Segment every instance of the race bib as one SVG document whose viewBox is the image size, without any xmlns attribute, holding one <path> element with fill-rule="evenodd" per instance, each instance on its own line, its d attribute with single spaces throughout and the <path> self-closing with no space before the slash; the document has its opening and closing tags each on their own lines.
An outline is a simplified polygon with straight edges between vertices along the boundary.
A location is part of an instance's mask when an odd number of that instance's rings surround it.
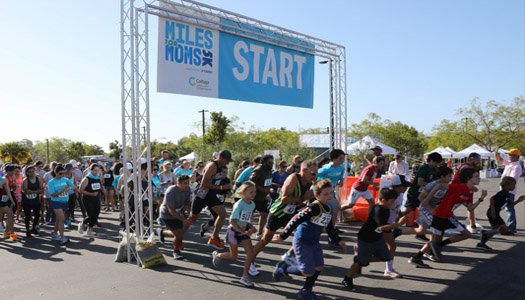
<svg viewBox="0 0 525 300">
<path fill-rule="evenodd" d="M 283 210 L 284 213 L 288 214 L 292 214 L 294 213 L 296 209 L 296 205 L 288 204 Z"/>
<path fill-rule="evenodd" d="M 100 183 L 92 183 L 91 186 L 92 190 L 96 191 L 101 189 L 101 187 Z"/>
<path fill-rule="evenodd" d="M 216 196 L 221 203 L 224 202 L 225 198 L 225 195 L 221 195 L 217 194 Z"/>
<path fill-rule="evenodd" d="M 239 221 L 240 219 L 240 221 L 250 223 L 251 221 L 252 212 L 243 210 L 240 215 Z"/>
<path fill-rule="evenodd" d="M 104 174 L 104 178 L 111 178 L 111 174 Z"/>
<path fill-rule="evenodd" d="M 319 226 L 326 227 L 327 227 L 331 219 L 332 215 L 329 213 L 323 213 L 319 216 L 315 216 L 317 217 L 312 218 L 310 222 Z"/>
<path fill-rule="evenodd" d="M 58 195 L 60 196 L 57 197 L 68 197 L 68 192 L 66 192 L 68 191 L 64 192 Z"/>
<path fill-rule="evenodd" d="M 2 195 L 1 202 L 7 202 L 9 199 L 10 198 L 6 195 Z"/>
<path fill-rule="evenodd" d="M 26 198 L 32 200 L 32 199 L 36 199 L 37 195 L 38 194 L 26 194 Z"/>
<path fill-rule="evenodd" d="M 271 177 L 270 179 L 266 179 L 264 182 L 264 186 L 267 187 L 267 186 L 271 186 L 272 182 L 272 181 Z"/>
</svg>

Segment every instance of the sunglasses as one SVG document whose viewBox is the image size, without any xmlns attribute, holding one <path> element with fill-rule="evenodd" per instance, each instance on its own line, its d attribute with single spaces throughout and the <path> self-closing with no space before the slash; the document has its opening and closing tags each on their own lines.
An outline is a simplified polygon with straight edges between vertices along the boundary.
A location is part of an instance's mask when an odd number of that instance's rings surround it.
<svg viewBox="0 0 525 300">
<path fill-rule="evenodd" d="M 151 169 L 154 171 L 158 171 L 158 169 L 156 167 L 155 169 Z"/>
<path fill-rule="evenodd" d="M 61 172 L 57 173 L 57 175 L 62 176 L 66 173 L 64 172 Z"/>
</svg>

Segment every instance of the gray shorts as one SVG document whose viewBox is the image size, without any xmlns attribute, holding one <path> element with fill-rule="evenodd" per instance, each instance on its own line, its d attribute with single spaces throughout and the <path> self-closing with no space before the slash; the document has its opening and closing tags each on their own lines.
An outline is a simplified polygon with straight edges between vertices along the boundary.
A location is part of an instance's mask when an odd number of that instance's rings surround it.
<svg viewBox="0 0 525 300">
<path fill-rule="evenodd" d="M 357 262 L 361 266 L 368 266 L 372 258 L 375 257 L 382 261 L 388 261 L 392 259 L 392 256 L 383 238 L 379 240 L 371 243 L 363 241 L 358 239 L 358 254 L 354 258 L 354 262 Z"/>
</svg>

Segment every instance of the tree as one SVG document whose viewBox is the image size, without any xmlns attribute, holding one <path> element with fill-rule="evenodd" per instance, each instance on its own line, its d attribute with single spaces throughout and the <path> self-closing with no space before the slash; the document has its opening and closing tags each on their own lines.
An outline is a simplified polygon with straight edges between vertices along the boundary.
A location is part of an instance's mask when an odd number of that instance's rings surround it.
<svg viewBox="0 0 525 300">
<path fill-rule="evenodd" d="M 70 143 L 66 143 L 66 148 L 65 150 L 67 155 L 69 159 L 73 159 L 79 161 L 80 161 L 81 157 L 86 155 L 85 148 L 84 149 L 85 144 L 82 142 L 68 142 Z"/>
<path fill-rule="evenodd" d="M 17 164 L 24 164 L 28 163 L 31 159 L 31 155 L 29 147 L 26 146 L 18 142 L 11 142 L 0 145 L 0 159 L 4 162 L 9 162 Z"/>
<path fill-rule="evenodd" d="M 204 136 L 204 142 L 208 144 L 217 145 L 221 144 L 226 138 L 227 130 L 230 125 L 231 121 L 228 117 L 224 116 L 222 112 L 211 112 L 210 115 L 211 121 L 211 125 L 208 130 Z"/>
<path fill-rule="evenodd" d="M 493 151 L 497 148 L 518 148 L 523 149 L 525 145 L 525 100 L 523 97 L 516 97 L 508 104 L 489 100 L 483 103 L 477 98 L 473 99 L 469 106 L 458 109 L 456 115 L 462 119 L 456 121 L 444 120 L 438 125 L 434 127 L 432 135 L 429 139 L 429 148 L 436 146 L 448 146 L 452 147 L 456 150 L 460 150 L 474 143 L 476 143 L 488 150 Z"/>
<path fill-rule="evenodd" d="M 110 152 L 109 153 L 109 157 L 113 158 L 117 161 L 120 160 L 120 157 L 122 153 L 123 148 L 119 141 L 115 140 L 109 144 L 109 148 Z"/>
</svg>

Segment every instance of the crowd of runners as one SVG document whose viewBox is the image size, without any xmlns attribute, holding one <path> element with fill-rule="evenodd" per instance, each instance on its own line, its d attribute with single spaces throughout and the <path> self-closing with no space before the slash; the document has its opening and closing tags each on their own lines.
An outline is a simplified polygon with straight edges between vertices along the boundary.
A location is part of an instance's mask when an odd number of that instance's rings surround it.
<svg viewBox="0 0 525 300">
<path fill-rule="evenodd" d="M 394 267 L 397 236 L 410 235 L 425 242 L 422 248 L 409 259 L 409 263 L 421 268 L 430 267 L 424 258 L 432 262 L 444 261 L 442 249 L 478 234 L 477 248 L 484 250 L 492 249 L 487 243 L 494 234 L 513 235 L 516 231 L 515 205 L 525 200 L 525 196 L 516 197 L 518 180 L 522 173 L 519 150 L 511 149 L 508 161 L 497 153 L 495 159 L 505 167 L 500 183 L 501 191 L 489 196 L 485 190 L 478 191 L 481 157 L 473 152 L 455 171 L 448 166 L 439 153 L 428 153 L 423 164 L 411 175 L 402 155 L 397 155 L 388 167 L 379 147 L 374 147 L 373 158 L 357 177 L 345 200 L 340 197 L 345 176 L 350 168 L 345 162 L 345 153 L 338 149 L 331 150 L 329 158 L 316 162 L 295 156 L 290 164 L 285 161 L 275 162 L 273 155 L 263 155 L 241 162 L 235 172 L 227 172 L 233 160 L 231 151 L 222 150 L 207 162 L 171 161 L 167 151 L 163 151 L 160 158 L 153 161 L 150 175 L 145 160 L 140 162 L 142 188 L 146 189 L 151 179 L 156 234 L 162 243 L 171 238 L 174 259 L 183 259 L 184 235 L 190 227 L 197 226 L 202 238 L 209 232 L 207 244 L 214 249 L 210 253 L 212 265 L 219 269 L 223 261 L 239 259 L 239 245 L 245 253 L 244 267 L 239 281 L 243 286 L 254 287 L 253 278 L 258 275 L 257 257 L 269 243 L 280 243 L 291 237 L 292 245 L 282 256 L 271 275 L 277 282 L 291 274 L 304 277 L 304 284 L 297 294 L 300 299 L 316 299 L 313 287 L 323 268 L 323 246 L 320 242 L 320 235 L 326 231 L 329 243 L 346 250 L 347 246 L 337 225 L 342 212 L 350 212 L 360 198 L 368 202 L 368 217 L 357 234 L 357 242 L 353 246 L 354 255 L 346 274 L 341 274 L 342 286 L 355 291 L 354 278 L 371 262 L 385 262 L 384 276 L 392 278 L 403 277 Z M 0 175 L 0 223 L 5 241 L 16 242 L 23 233 L 27 240 L 42 233 L 43 228 L 50 231 L 51 240 L 64 245 L 69 242 L 66 232 L 73 229 L 94 239 L 101 209 L 120 212 L 120 226 L 124 226 L 124 192 L 132 187 L 133 181 L 124 182 L 123 169 L 133 170 L 132 163 L 89 161 L 84 164 L 72 160 L 66 163 L 51 162 L 47 167 L 40 161 L 30 165 L 3 164 Z M 453 211 L 462 204 L 467 208 L 466 226 L 459 222 Z M 418 210 L 417 227 L 404 226 L 410 214 Z M 475 218 L 476 214 L 486 215 L 489 222 L 481 229 Z M 490 202 L 488 210 L 482 213 L 475 209 L 486 199 Z M 233 199 L 233 207 L 228 217 L 225 199 Z M 385 173 L 389 174 L 380 184 L 376 179 Z M 128 197 L 130 210 L 135 203 L 133 197 Z M 502 209 L 509 213 L 506 221 L 501 216 Z M 257 224 L 253 221 L 255 213 L 259 216 Z M 220 235 L 226 225 L 226 235 Z"/>
</svg>

